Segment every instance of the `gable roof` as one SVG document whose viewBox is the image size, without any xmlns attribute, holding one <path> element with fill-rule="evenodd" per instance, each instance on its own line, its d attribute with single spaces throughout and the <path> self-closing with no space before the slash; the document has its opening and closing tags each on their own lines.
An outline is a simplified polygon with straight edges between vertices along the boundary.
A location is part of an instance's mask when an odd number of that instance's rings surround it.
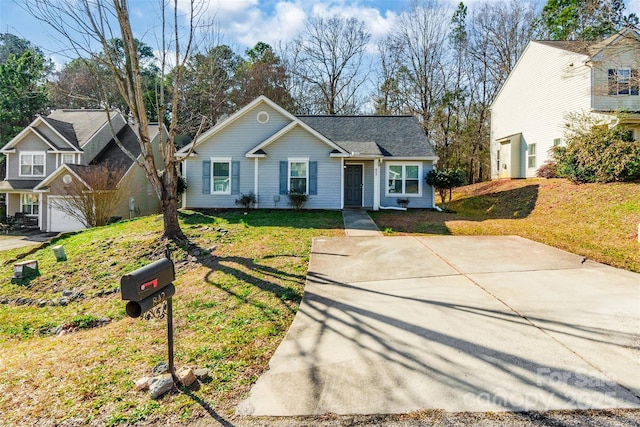
<svg viewBox="0 0 640 427">
<path fill-rule="evenodd" d="M 67 137 L 70 129 L 72 133 L 73 130 L 70 124 L 55 123 L 42 116 L 37 116 L 33 121 L 3 147 L 0 151 L 7 152 L 12 149 L 25 137 L 30 133 L 34 134 L 55 151 L 81 151 L 77 145 L 77 141 L 74 135 L 72 136 L 70 141 Z M 56 143 L 49 138 L 40 130 L 38 128 L 41 123 L 48 127 L 56 133 L 64 144 L 62 146 Z M 60 132 L 61 129 L 67 136 Z M 75 144 L 71 142 L 75 140 Z"/>
<path fill-rule="evenodd" d="M 233 123 L 260 104 L 265 103 L 285 116 L 295 122 L 295 116 L 288 112 L 265 96 L 263 94 L 230 116 L 225 119 L 220 121 L 214 126 L 198 137 L 194 148 L 202 143 L 212 136 L 218 133 Z M 194 145 L 193 141 L 183 147 L 176 153 L 178 156 L 186 154 Z"/>
<path fill-rule="evenodd" d="M 615 44 L 621 40 L 627 38 L 633 38 L 640 41 L 640 34 L 635 30 L 631 28 L 626 28 L 601 41 L 596 42 L 592 41 L 574 40 L 564 40 L 560 41 L 550 40 L 533 40 L 534 42 L 559 49 L 592 57 L 596 55 L 608 46 Z"/>
<path fill-rule="evenodd" d="M 566 41 L 544 40 L 532 40 L 534 42 L 548 46 L 567 51 L 584 55 L 589 56 L 589 49 L 590 43 L 585 41 Z"/>
<path fill-rule="evenodd" d="M 83 147 L 90 139 L 93 135 L 106 125 L 108 121 L 107 116 L 104 110 L 78 109 L 62 109 L 53 111 L 47 117 L 51 123 L 55 123 L 68 133 L 68 125 L 71 125 L 76 136 L 75 140 L 78 147 Z M 117 110 L 111 110 L 110 115 L 112 119 L 117 115 L 121 113 Z M 61 124 L 60 122 L 68 124 L 66 126 Z"/>
<path fill-rule="evenodd" d="M 73 124 L 54 119 L 50 117 L 42 117 L 42 120 L 61 135 L 66 141 L 72 144 L 75 148 L 79 148 L 78 140 L 75 132 L 73 126 Z"/>
<path fill-rule="evenodd" d="M 264 157 L 266 154 L 263 149 L 281 137 L 297 127 L 301 127 L 327 145 L 337 154 L 347 155 L 348 153 L 344 148 L 335 143 L 317 131 L 295 117 L 292 122 L 253 148 L 249 152 L 245 153 L 247 157 Z"/>
<path fill-rule="evenodd" d="M 370 155 L 380 154 L 386 157 L 408 158 L 412 157 L 427 158 L 437 158 L 434 147 L 425 134 L 417 118 L 413 116 L 299 116 L 298 118 L 340 146 L 346 151 L 353 154 Z"/>
<path fill-rule="evenodd" d="M 90 189 L 89 185 L 82 178 L 77 172 L 75 167 L 80 165 L 63 164 L 56 169 L 53 173 L 37 184 L 34 188 L 35 191 L 46 191 L 47 187 L 60 176 L 64 173 L 69 173 L 73 175 L 78 180 L 88 189 Z"/>
<path fill-rule="evenodd" d="M 119 170 L 123 176 L 134 162 L 117 144 L 114 137 L 94 159 L 90 165 L 98 165 L 107 164 L 109 168 Z M 136 158 L 141 154 L 141 149 L 138 136 L 136 132 L 129 125 L 125 125 L 117 135 L 117 137 L 124 147 Z M 118 179 L 122 179 L 121 175 Z"/>
</svg>

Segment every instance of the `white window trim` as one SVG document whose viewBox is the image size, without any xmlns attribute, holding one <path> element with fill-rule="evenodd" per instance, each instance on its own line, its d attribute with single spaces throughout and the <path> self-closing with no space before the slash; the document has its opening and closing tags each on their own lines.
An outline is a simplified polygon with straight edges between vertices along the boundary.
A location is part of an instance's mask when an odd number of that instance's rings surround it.
<svg viewBox="0 0 640 427">
<path fill-rule="evenodd" d="M 423 166 L 422 162 L 386 162 L 385 171 L 385 197 L 422 197 L 423 191 Z M 393 193 L 389 192 L 389 176 L 390 166 L 402 166 L 402 189 L 402 193 Z M 406 193 L 406 166 L 418 166 L 418 193 Z"/>
<path fill-rule="evenodd" d="M 608 96 L 620 96 L 624 97 L 629 96 L 637 96 L 637 94 L 632 94 L 632 87 L 638 86 L 633 80 L 634 68 L 629 66 L 623 66 L 625 67 L 609 68 L 615 71 L 615 93 L 609 93 Z M 623 78 L 621 75 L 621 71 L 628 72 L 628 76 Z M 626 87 L 627 93 L 619 93 L 623 90 L 622 87 Z M 608 78 L 612 77 L 609 74 Z M 610 84 L 613 82 L 609 82 Z"/>
<path fill-rule="evenodd" d="M 75 154 L 71 153 L 61 153 L 60 156 L 60 162 L 59 166 L 61 166 L 63 164 L 75 164 L 76 160 L 76 158 Z M 71 156 L 72 158 L 71 162 L 64 162 L 64 157 L 66 156 Z"/>
<path fill-rule="evenodd" d="M 28 204 L 30 206 L 32 206 L 31 212 L 26 215 L 33 216 L 38 216 L 40 211 L 41 206 L 40 205 L 40 197 L 38 197 L 38 195 L 31 193 L 20 193 L 20 211 L 23 212 L 23 206 L 27 204 L 23 202 L 23 198 L 27 196 L 31 198 L 35 197 L 36 199 L 35 203 Z M 33 214 L 33 206 L 38 206 L 38 213 Z"/>
<path fill-rule="evenodd" d="M 309 158 L 288 158 L 288 164 L 287 187 L 287 191 L 290 192 L 291 190 L 291 163 L 306 163 L 306 181 L 305 194 L 309 194 Z M 300 176 L 295 178 L 301 178 Z"/>
<path fill-rule="evenodd" d="M 537 144 L 533 143 L 534 144 L 529 144 L 529 146 L 527 150 L 527 168 L 530 169 L 535 169 L 537 165 Z M 535 148 L 533 153 L 531 153 L 531 147 Z M 531 166 L 531 159 L 533 159 L 533 166 Z"/>
<path fill-rule="evenodd" d="M 223 157 L 225 158 L 219 157 L 221 158 L 210 158 L 211 163 L 210 194 L 219 195 L 231 195 L 232 177 L 232 157 Z M 228 163 L 229 167 L 228 184 L 226 191 L 214 191 L 214 184 L 215 180 L 214 171 L 214 163 Z"/>
<path fill-rule="evenodd" d="M 23 151 L 25 152 L 20 152 L 19 156 L 18 173 L 20 177 L 42 177 L 46 176 L 46 152 L 40 151 Z M 23 165 L 22 161 L 22 157 L 27 155 L 41 155 L 43 158 L 43 174 L 33 174 L 33 165 L 34 167 L 33 160 L 31 165 L 32 169 L 32 174 L 22 174 L 22 165 Z"/>
</svg>

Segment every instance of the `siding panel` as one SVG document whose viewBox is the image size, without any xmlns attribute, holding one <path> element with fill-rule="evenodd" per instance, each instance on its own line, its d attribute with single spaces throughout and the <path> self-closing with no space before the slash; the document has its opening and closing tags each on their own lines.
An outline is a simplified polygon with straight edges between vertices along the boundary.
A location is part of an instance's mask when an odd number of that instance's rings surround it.
<svg viewBox="0 0 640 427">
<path fill-rule="evenodd" d="M 290 123 L 290 120 L 274 109 L 261 103 L 230 125 L 211 137 L 206 136 L 195 149 L 197 156 L 186 159 L 186 177 L 188 184 L 188 193 L 186 197 L 186 206 L 194 208 L 234 208 L 238 195 L 219 195 L 203 194 L 202 183 L 203 170 L 202 169 L 203 161 L 207 161 L 214 157 L 231 157 L 232 161 L 238 161 L 240 172 L 238 189 L 240 193 L 248 193 L 254 191 L 254 158 L 249 159 L 244 156 L 248 151 Z M 262 111 L 267 112 L 269 116 L 269 121 L 263 125 L 257 121 L 257 114 Z M 261 165 L 263 160 L 259 160 Z"/>
<path fill-rule="evenodd" d="M 491 163 L 492 177 L 497 178 L 499 173 L 497 169 L 497 151 L 501 148 L 498 140 L 522 132 L 521 156 L 520 164 L 525 166 L 514 178 L 534 177 L 537 168 L 548 159 L 548 150 L 552 148 L 554 139 L 562 137 L 567 113 L 574 111 L 588 111 L 591 105 L 591 70 L 584 62 L 588 56 L 567 51 L 531 41 L 492 106 L 491 139 Z M 536 167 L 528 168 L 525 162 L 527 154 L 526 148 L 530 144 L 537 144 Z M 515 173 L 520 168 L 511 168 Z M 501 162 L 508 160 L 501 157 Z"/>
</svg>

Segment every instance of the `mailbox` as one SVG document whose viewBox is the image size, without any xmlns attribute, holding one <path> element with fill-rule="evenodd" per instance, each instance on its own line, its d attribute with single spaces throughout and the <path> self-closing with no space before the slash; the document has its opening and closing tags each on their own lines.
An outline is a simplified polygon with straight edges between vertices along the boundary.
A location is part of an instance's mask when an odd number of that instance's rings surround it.
<svg viewBox="0 0 640 427">
<path fill-rule="evenodd" d="M 126 311 L 129 316 L 136 318 L 157 305 L 171 298 L 175 293 L 175 288 L 172 282 L 175 278 L 174 264 L 170 259 L 166 258 L 154 262 L 133 272 L 126 275 L 121 278 L 121 291 L 122 299 L 129 301 L 126 306 Z"/>
<path fill-rule="evenodd" d="M 137 318 L 157 305 L 170 299 L 175 293 L 175 287 L 171 282 L 169 285 L 146 298 L 141 301 L 129 301 L 126 305 L 126 314 L 133 318 Z"/>
<path fill-rule="evenodd" d="M 172 260 L 165 258 L 152 263 L 126 275 L 121 278 L 121 288 L 122 300 L 139 302 L 145 299 L 171 284 L 175 278 L 174 266 Z"/>
</svg>

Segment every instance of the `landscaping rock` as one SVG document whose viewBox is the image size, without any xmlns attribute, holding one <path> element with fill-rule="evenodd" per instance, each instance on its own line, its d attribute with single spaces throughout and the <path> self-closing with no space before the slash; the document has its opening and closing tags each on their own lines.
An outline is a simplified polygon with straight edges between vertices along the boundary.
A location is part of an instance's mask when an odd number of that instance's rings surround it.
<svg viewBox="0 0 640 427">
<path fill-rule="evenodd" d="M 183 386 L 188 387 L 193 384 L 196 380 L 196 376 L 192 368 L 185 367 L 185 368 L 180 369 L 176 374 L 178 379 Z"/>
<path fill-rule="evenodd" d="M 203 368 L 199 368 L 194 371 L 194 373 L 198 380 L 204 383 L 209 382 L 211 379 L 211 373 L 209 369 Z"/>
<path fill-rule="evenodd" d="M 38 303 L 38 306 L 41 307 L 45 307 L 47 305 L 48 301 L 44 300 L 40 300 Z"/>
<path fill-rule="evenodd" d="M 151 378 L 149 377 L 144 377 L 135 381 L 135 389 L 136 391 L 140 391 L 148 389 Z"/>
<path fill-rule="evenodd" d="M 174 384 L 171 374 L 166 373 L 155 377 L 151 378 L 149 382 L 149 390 L 152 398 L 156 399 L 172 389 Z"/>
<path fill-rule="evenodd" d="M 154 376 L 160 375 L 169 372 L 169 367 L 167 362 L 160 362 L 153 368 L 153 372 L 152 370 Z"/>
<path fill-rule="evenodd" d="M 64 297 L 68 297 L 72 295 L 74 293 L 70 290 L 66 289 L 62 291 L 62 296 Z"/>
<path fill-rule="evenodd" d="M 69 303 L 68 298 L 64 297 L 63 297 L 58 300 L 58 304 L 62 306 L 65 306 Z"/>
</svg>

